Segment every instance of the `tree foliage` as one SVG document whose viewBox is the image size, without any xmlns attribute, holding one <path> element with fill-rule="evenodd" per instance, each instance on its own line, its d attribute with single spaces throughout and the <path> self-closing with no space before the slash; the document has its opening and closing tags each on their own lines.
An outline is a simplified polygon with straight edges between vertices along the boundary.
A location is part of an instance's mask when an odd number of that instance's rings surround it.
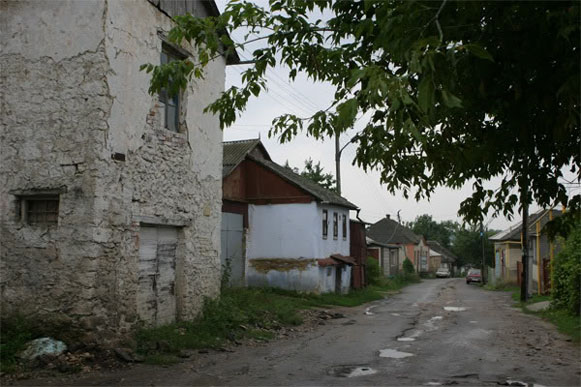
<svg viewBox="0 0 581 387">
<path fill-rule="evenodd" d="M 581 303 L 581 222 L 578 222 L 575 226 L 565 242 L 563 250 L 560 251 L 553 263 L 552 279 L 553 285 L 552 295 L 554 306 L 565 309 L 571 313 L 576 315 L 580 315 Z"/>
<path fill-rule="evenodd" d="M 461 203 L 459 213 L 468 220 L 479 221 L 490 210 L 510 216 L 518 203 L 535 201 L 540 205 L 566 204 L 569 200 L 565 187 L 559 180 L 565 166 L 580 177 L 581 155 L 580 121 L 579 2 L 573 1 L 407 1 L 270 0 L 269 10 L 245 1 L 231 1 L 221 16 L 201 19 L 188 15 L 175 17 L 176 26 L 168 36 L 175 43 L 190 42 L 196 49 L 198 63 L 169 64 L 164 66 L 144 65 L 144 69 L 153 74 L 150 92 L 156 93 L 171 80 L 182 88 L 188 78 L 203 76 L 202 70 L 212 59 L 235 47 L 230 38 L 221 32 L 227 29 L 245 28 L 248 33 L 239 46 L 253 47 L 253 64 L 242 73 L 242 85 L 231 87 L 205 109 L 219 116 L 222 127 L 232 125 L 251 97 L 260 95 L 267 88 L 266 69 L 285 65 L 292 81 L 300 71 L 315 81 L 327 82 L 335 88 L 333 105 L 306 118 L 285 114 L 274 119 L 270 133 L 285 143 L 302 131 L 317 138 L 333 136 L 352 127 L 358 116 L 369 117 L 357 140 L 356 163 L 366 170 L 376 168 L 381 172 L 381 179 L 391 193 L 399 190 L 418 199 L 427 198 L 440 186 L 458 188 L 467 183 L 473 184 L 473 194 Z M 496 189 L 485 189 L 485 180 L 496 177 L 502 181 Z"/>
<path fill-rule="evenodd" d="M 483 252 L 482 247 L 483 240 L 482 239 L 484 236 L 484 250 L 485 262 L 487 266 L 494 267 L 494 245 L 488 238 L 497 233 L 498 231 L 491 230 L 485 231 L 483 237 L 481 234 L 477 226 L 459 226 L 454 234 L 454 241 L 451 247 L 451 249 L 458 258 L 460 260 L 455 263 L 459 266 L 463 266 L 469 264 L 477 266 L 481 265 Z"/>
<path fill-rule="evenodd" d="M 458 227 L 457 223 L 450 221 L 438 222 L 434 220 L 431 215 L 425 214 L 416 217 L 414 221 L 407 224 L 407 226 L 413 230 L 417 235 L 423 235 L 426 240 L 434 240 L 439 242 L 442 246 L 449 248 L 455 231 Z"/>
<path fill-rule="evenodd" d="M 318 184 L 327 189 L 332 191 L 336 191 L 336 180 L 333 174 L 326 173 L 323 168 L 318 161 L 315 165 L 313 160 L 310 158 L 304 161 L 304 168 L 301 172 L 298 168 L 292 168 L 289 164 L 287 160 L 284 166 L 292 170 L 296 173 Z"/>
</svg>

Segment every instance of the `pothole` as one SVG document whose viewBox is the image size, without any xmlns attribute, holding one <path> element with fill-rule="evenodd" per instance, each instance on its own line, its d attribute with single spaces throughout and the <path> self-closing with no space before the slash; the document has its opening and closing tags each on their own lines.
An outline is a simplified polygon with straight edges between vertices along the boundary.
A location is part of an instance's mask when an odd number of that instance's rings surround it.
<svg viewBox="0 0 581 387">
<path fill-rule="evenodd" d="M 347 378 L 364 376 L 376 374 L 377 372 L 376 370 L 370 367 L 366 366 L 354 366 L 347 365 L 341 366 L 334 367 L 329 370 L 329 374 L 333 376 L 339 377 L 343 377 Z"/>
<path fill-rule="evenodd" d="M 379 351 L 379 356 L 381 357 L 388 358 L 392 358 L 399 359 L 414 356 L 414 354 L 405 352 L 398 351 L 394 349 L 384 349 Z"/>
<path fill-rule="evenodd" d="M 374 315 L 373 311 L 372 313 L 371 310 L 374 307 L 369 307 L 367 308 L 366 309 L 364 313 L 366 315 Z"/>
<path fill-rule="evenodd" d="M 468 308 L 464 307 L 444 307 L 444 310 L 448 311 L 457 312 L 465 311 Z"/>
<path fill-rule="evenodd" d="M 397 317 L 402 316 L 398 313 L 391 313 L 392 316 L 396 316 Z"/>
<path fill-rule="evenodd" d="M 416 341 L 415 340 L 415 338 L 411 337 L 399 337 L 398 336 L 397 341 L 404 342 Z"/>
</svg>

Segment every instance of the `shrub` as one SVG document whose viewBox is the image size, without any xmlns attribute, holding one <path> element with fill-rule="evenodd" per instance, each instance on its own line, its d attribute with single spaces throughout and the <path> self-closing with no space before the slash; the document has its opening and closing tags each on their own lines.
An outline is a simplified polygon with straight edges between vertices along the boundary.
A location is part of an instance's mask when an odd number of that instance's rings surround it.
<svg viewBox="0 0 581 387">
<path fill-rule="evenodd" d="M 576 315 L 580 315 L 581 291 L 581 223 L 578 223 L 572 230 L 564 244 L 563 250 L 558 254 L 553 263 L 552 278 L 553 288 L 552 292 L 553 304 L 556 308 L 560 308 L 565 309 Z"/>
<path fill-rule="evenodd" d="M 381 285 L 384 279 L 381 270 L 378 260 L 369 256 L 366 261 L 368 283 L 371 285 Z"/>
<path fill-rule="evenodd" d="M 405 274 L 413 274 L 415 271 L 414 267 L 412 263 L 409 259 L 410 258 L 406 258 L 403 262 L 403 270 Z"/>
</svg>

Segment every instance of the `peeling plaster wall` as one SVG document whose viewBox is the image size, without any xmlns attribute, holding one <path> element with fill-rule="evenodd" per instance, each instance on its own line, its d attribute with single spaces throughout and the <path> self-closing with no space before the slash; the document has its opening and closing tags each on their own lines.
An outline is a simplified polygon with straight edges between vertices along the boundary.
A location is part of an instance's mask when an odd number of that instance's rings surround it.
<svg viewBox="0 0 581 387">
<path fill-rule="evenodd" d="M 174 133 L 161 128 L 156 96 L 147 94 L 149 77 L 138 69 L 143 62 L 159 63 L 162 42 L 157 31 L 171 29 L 171 20 L 146 0 L 102 1 L 2 2 L 2 105 L 0 207 L 1 213 L 1 286 L 3 310 L 66 316 L 105 339 L 127 332 L 137 320 L 136 299 L 138 269 L 139 229 L 141 224 L 168 224 L 180 227 L 176 283 L 178 318 L 191 318 L 201 311 L 203 296 L 216 296 L 219 291 L 222 134 L 216 117 L 205 115 L 201 110 L 224 89 L 225 61 L 221 57 L 208 66 L 205 79 L 188 88 L 181 116 L 181 133 Z M 61 192 L 58 226 L 37 227 L 24 224 L 19 218 L 17 192 L 56 188 Z M 125 154 L 125 161 L 112 160 L 113 153 Z"/>
</svg>

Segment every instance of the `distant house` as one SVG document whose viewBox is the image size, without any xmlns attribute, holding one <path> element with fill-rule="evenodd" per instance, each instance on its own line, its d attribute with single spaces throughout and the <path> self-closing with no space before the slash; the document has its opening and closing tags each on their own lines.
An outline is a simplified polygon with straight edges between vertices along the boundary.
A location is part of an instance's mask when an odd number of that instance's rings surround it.
<svg viewBox="0 0 581 387">
<path fill-rule="evenodd" d="M 454 269 L 456 265 L 457 258 L 455 254 L 448 249 L 441 245 L 438 241 L 432 240 L 428 240 L 427 243 L 430 249 L 430 258 L 429 271 L 434 273 L 441 267 L 445 267 L 451 270 L 449 271 L 454 273 Z"/>
<path fill-rule="evenodd" d="M 319 293 L 332 292 L 347 292 L 350 288 L 352 267 L 356 263 L 350 256 L 350 228 L 349 211 L 358 208 L 339 195 L 273 162 L 260 140 L 224 142 L 222 241 L 222 262 L 233 286 L 271 286 L 287 289 Z"/>
<path fill-rule="evenodd" d="M 381 243 L 368 237 L 367 240 L 367 250 L 368 256 L 377 260 L 382 270 L 383 276 L 392 276 L 399 273 L 405 257 L 405 247 L 401 245 Z"/>
<path fill-rule="evenodd" d="M 550 209 L 552 210 L 541 210 L 529 216 L 527 238 L 529 265 L 529 288 L 532 292 L 545 293 L 550 290 L 550 263 L 560 248 L 559 243 L 551 242 L 542 228 L 551 220 L 562 215 L 560 210 Z M 515 225 L 488 238 L 494 242 L 495 258 L 494 274 L 496 278 L 508 282 L 520 283 L 520 278 L 522 255 L 522 221 Z"/>
<path fill-rule="evenodd" d="M 369 227 L 367 231 L 368 237 L 377 243 L 385 246 L 394 245 L 400 248 L 399 259 L 400 268 L 406 257 L 413 263 L 417 273 L 429 271 L 429 248 L 423 236 L 417 235 L 410 229 L 393 220 L 387 214 L 387 216 Z"/>
<path fill-rule="evenodd" d="M 349 234 L 350 238 L 350 255 L 353 259 L 355 263 L 352 268 L 351 283 L 351 287 L 354 289 L 359 289 L 364 287 L 367 285 L 366 270 L 366 261 L 368 256 L 367 251 L 366 223 L 360 220 L 356 220 L 350 219 L 350 230 Z"/>
</svg>

